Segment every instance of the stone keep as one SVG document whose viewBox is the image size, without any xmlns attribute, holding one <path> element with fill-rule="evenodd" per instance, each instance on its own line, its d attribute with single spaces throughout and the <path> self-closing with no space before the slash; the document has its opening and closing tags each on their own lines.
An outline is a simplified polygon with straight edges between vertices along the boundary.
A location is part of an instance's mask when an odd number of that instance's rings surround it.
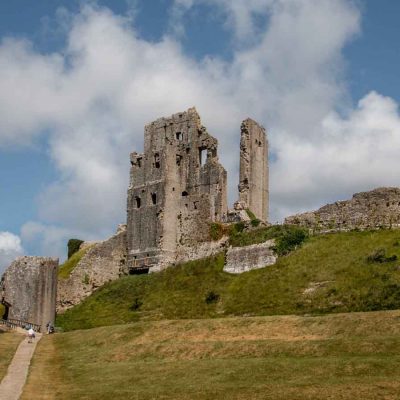
<svg viewBox="0 0 400 400">
<path fill-rule="evenodd" d="M 24 256 L 16 259 L 8 268 L 4 274 L 2 280 L 2 302 L 8 309 L 8 319 L 15 319 L 39 325 L 42 326 L 42 332 L 48 322 L 54 323 L 55 317 L 58 267 L 58 259 L 45 257 L 32 257 Z"/>
<path fill-rule="evenodd" d="M 268 219 L 269 197 L 268 188 L 269 183 L 268 158 L 268 144 L 265 129 L 252 119 L 245 119 L 241 126 L 240 159 L 239 196 L 239 203 L 242 208 L 248 209 L 253 212 L 258 219 L 266 222 Z"/>
<path fill-rule="evenodd" d="M 144 153 L 132 153 L 130 157 L 131 163 L 130 180 L 127 205 L 127 228 L 128 268 L 131 272 L 140 270 L 147 271 L 149 266 L 154 270 L 159 270 L 177 261 L 178 252 L 202 242 L 209 240 L 210 221 L 222 221 L 227 212 L 227 173 L 218 160 L 217 148 L 218 143 L 201 124 L 200 118 L 194 107 L 187 111 L 175 114 L 168 118 L 161 118 L 147 125 L 144 134 Z"/>
</svg>

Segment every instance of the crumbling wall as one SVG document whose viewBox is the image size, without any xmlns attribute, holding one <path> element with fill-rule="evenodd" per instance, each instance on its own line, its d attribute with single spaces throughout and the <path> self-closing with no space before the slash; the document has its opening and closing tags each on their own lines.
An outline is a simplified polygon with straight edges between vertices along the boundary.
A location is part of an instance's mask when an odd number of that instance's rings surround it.
<svg viewBox="0 0 400 400">
<path fill-rule="evenodd" d="M 250 209 L 259 220 L 268 221 L 269 196 L 268 187 L 269 182 L 268 159 L 268 144 L 265 129 L 252 119 L 246 119 L 241 126 L 240 157 L 239 197 L 239 203 L 243 209 Z"/>
<path fill-rule="evenodd" d="M 230 247 L 227 252 L 226 257 L 226 262 L 224 267 L 224 271 L 230 273 L 237 274 L 245 272 L 270 266 L 276 263 L 277 257 L 273 249 L 275 242 L 273 239 L 260 244 L 256 244 L 242 247 Z"/>
<path fill-rule="evenodd" d="M 285 219 L 285 223 L 299 225 L 309 228 L 314 231 L 336 231 L 358 229 L 364 230 L 365 229 L 400 227 L 400 188 L 389 187 L 387 188 L 378 188 L 371 191 L 358 193 L 353 195 L 352 199 L 345 201 L 338 201 L 332 204 L 325 205 L 316 211 L 291 216 Z"/>
<path fill-rule="evenodd" d="M 2 302 L 9 307 L 8 315 L 8 319 L 16 319 L 40 325 L 44 328 L 48 322 L 54 324 L 56 304 L 57 281 L 58 265 L 58 259 L 45 257 L 31 257 L 25 256 L 18 258 L 8 267 L 3 276 L 2 291 Z"/>
<path fill-rule="evenodd" d="M 86 242 L 82 243 L 81 248 L 87 248 L 87 251 L 67 279 L 59 279 L 58 283 L 57 304 L 57 313 L 61 313 L 78 304 L 83 300 L 90 295 L 98 288 L 102 286 L 106 283 L 117 279 L 122 275 L 127 273 L 126 264 L 126 256 L 127 252 L 126 245 L 126 225 L 120 225 L 116 234 L 106 241 L 90 243 L 88 248 Z"/>
<path fill-rule="evenodd" d="M 209 239 L 210 222 L 222 220 L 227 213 L 227 185 L 226 171 L 219 162 L 217 151 L 218 143 L 201 124 L 200 117 L 195 109 L 191 107 L 188 111 L 175 114 L 168 118 L 161 118 L 145 126 L 144 153 L 131 153 L 130 185 L 128 191 L 127 219 L 128 267 L 131 271 L 152 266 L 157 270 L 175 262 L 180 249 L 194 246 Z"/>
</svg>

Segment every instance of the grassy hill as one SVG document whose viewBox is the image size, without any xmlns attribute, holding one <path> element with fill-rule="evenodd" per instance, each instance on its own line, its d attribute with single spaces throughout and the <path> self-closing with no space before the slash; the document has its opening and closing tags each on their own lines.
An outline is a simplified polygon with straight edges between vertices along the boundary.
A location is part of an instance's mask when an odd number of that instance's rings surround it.
<svg viewBox="0 0 400 400">
<path fill-rule="evenodd" d="M 338 314 L 322 316 L 295 316 L 245 317 L 168 321 L 148 321 L 45 336 L 38 345 L 22 399 L 86 399 L 90 400 L 127 399 L 221 400 L 225 399 L 248 400 L 364 399 L 397 399 L 400 391 L 400 311 Z"/>
<path fill-rule="evenodd" d="M 338 233 L 311 237 L 298 249 L 285 256 L 280 257 L 276 265 L 236 276 L 222 272 L 225 255 L 180 265 L 157 274 L 128 276 L 108 284 L 94 293 L 82 303 L 57 318 L 57 325 L 69 330 L 149 320 L 292 314 L 318 314 L 357 311 L 383 310 L 400 308 L 400 248 L 400 230 L 380 230 L 379 231 Z M 265 229 L 250 233 L 236 233 L 235 238 L 238 245 L 264 240 L 270 234 Z"/>
<path fill-rule="evenodd" d="M 18 333 L 14 332 L 9 332 L 0 328 L 0 382 L 6 374 L 9 365 L 19 344 L 24 338 L 24 336 Z"/>
</svg>

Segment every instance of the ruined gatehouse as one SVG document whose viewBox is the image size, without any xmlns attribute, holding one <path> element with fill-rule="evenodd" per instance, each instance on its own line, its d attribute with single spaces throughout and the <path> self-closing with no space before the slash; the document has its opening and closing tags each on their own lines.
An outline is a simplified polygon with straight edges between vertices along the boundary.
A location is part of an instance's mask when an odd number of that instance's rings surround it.
<svg viewBox="0 0 400 400">
<path fill-rule="evenodd" d="M 54 324 L 56 308 L 57 278 L 58 270 L 58 258 L 41 257 L 23 256 L 16 259 L 6 270 L 2 278 L 0 286 L 0 300 L 6 309 L 3 319 L 22 321 L 40 326 L 43 331 L 48 322 Z"/>
<path fill-rule="evenodd" d="M 218 160 L 218 142 L 201 123 L 200 117 L 194 107 L 184 112 L 175 114 L 168 118 L 161 118 L 145 126 L 143 153 L 133 152 L 130 157 L 131 163 L 130 180 L 127 205 L 127 240 L 128 252 L 127 263 L 129 271 L 144 272 L 159 270 L 171 264 L 188 259 L 199 258 L 209 255 L 215 246 L 209 240 L 210 223 L 216 222 L 221 223 L 227 221 L 227 173 Z M 268 147 L 265 130 L 254 121 L 247 119 L 242 125 L 239 197 L 239 202 L 244 209 L 248 208 L 259 218 L 265 221 L 267 217 L 268 199 L 268 164 L 267 157 Z"/>
</svg>

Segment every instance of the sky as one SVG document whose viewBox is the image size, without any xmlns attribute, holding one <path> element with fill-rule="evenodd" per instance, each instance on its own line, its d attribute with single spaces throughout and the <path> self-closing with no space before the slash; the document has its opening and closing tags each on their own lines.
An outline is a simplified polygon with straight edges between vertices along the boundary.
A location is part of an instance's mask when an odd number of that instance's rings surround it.
<svg viewBox="0 0 400 400">
<path fill-rule="evenodd" d="M 220 159 L 228 172 L 230 205 L 237 197 L 240 124 L 247 116 L 255 119 L 267 129 L 270 151 L 270 222 L 282 221 L 285 216 L 319 207 L 327 203 L 350 198 L 353 193 L 383 186 L 400 186 L 400 118 L 398 104 L 400 100 L 399 64 L 400 2 L 392 0 L 83 0 L 15 0 L 0 3 L 0 266 L 0 274 L 16 256 L 24 254 L 65 257 L 67 239 L 101 240 L 109 237 L 126 218 L 126 197 L 129 173 L 129 152 L 142 150 L 144 125 L 158 118 L 196 106 L 208 131 L 218 139 Z"/>
</svg>

